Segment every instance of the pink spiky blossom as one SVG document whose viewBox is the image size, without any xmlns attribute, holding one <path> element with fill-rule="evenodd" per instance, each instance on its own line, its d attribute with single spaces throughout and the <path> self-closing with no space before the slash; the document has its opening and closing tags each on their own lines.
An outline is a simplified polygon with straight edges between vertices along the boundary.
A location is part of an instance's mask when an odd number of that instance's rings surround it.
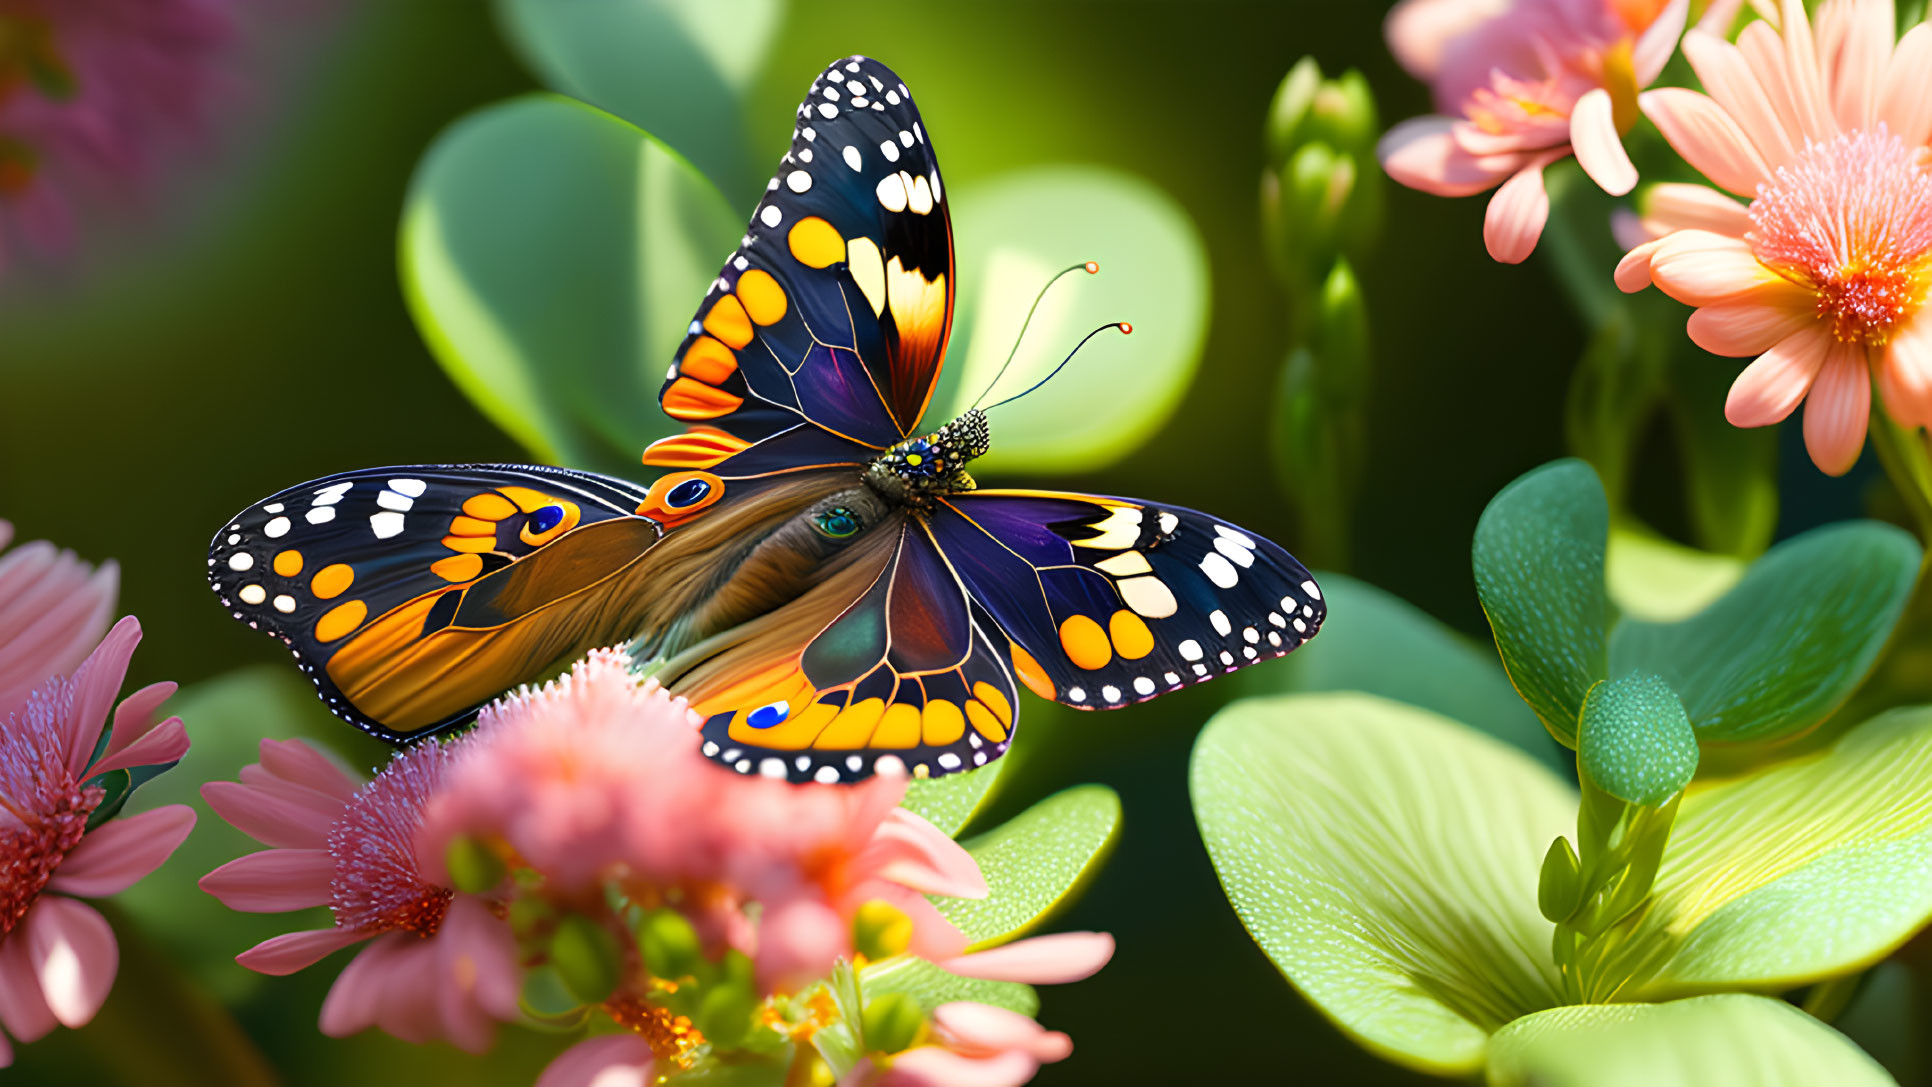
<svg viewBox="0 0 1932 1087">
<path fill-rule="evenodd" d="M 106 919 L 78 899 L 115 895 L 142 879 L 171 856 L 194 826 L 194 812 L 184 805 L 169 805 L 88 828 L 89 820 L 108 796 L 99 775 L 179 761 L 189 742 L 178 717 L 155 723 L 155 712 L 175 688 L 169 683 L 151 685 L 114 704 L 141 631 L 131 616 L 120 621 L 69 678 L 48 677 L 0 722 L 0 929 L 0 1067 L 12 1063 L 9 1037 L 32 1042 L 58 1025 L 78 1028 L 91 1020 L 107 996 L 118 968 L 118 947 Z M 30 587 L 16 584 L 0 597 L 0 611 Z M 75 574 L 57 555 L 44 572 Z M 85 580 L 71 590 L 88 598 L 94 586 Z M 68 618 L 91 615 L 92 601 Z M 113 709 L 106 747 L 99 745 Z"/>
<path fill-rule="evenodd" d="M 1386 133 L 1378 149 L 1385 171 L 1399 183 L 1440 196 L 1463 196 L 1496 189 L 1485 218 L 1484 243 L 1494 260 L 1519 263 L 1534 250 L 1550 210 L 1542 171 L 1571 154 L 1598 185 L 1616 196 L 1631 190 L 1638 176 L 1620 140 L 1638 117 L 1638 93 L 1658 76 L 1674 50 L 1686 18 L 1687 0 L 1405 0 L 1391 15 L 1386 27 L 1392 51 L 1417 77 L 1430 82 L 1439 113 L 1403 122 Z"/>
<path fill-rule="evenodd" d="M 1725 414 L 1735 426 L 1764 426 L 1782 421 L 1804 402 L 1803 432 L 1812 461 L 1826 474 L 1842 475 L 1857 461 L 1866 437 L 1874 379 L 1887 412 L 1903 426 L 1932 425 L 1932 321 L 1921 316 L 1932 279 L 1932 93 L 1932 26 L 1916 26 L 1894 45 L 1891 0 L 1826 0 L 1813 25 L 1799 0 L 1785 0 L 1778 24 L 1751 22 L 1733 44 L 1698 29 L 1685 36 L 1684 51 L 1708 93 L 1671 88 L 1646 93 L 1641 106 L 1679 153 L 1717 186 L 1751 199 L 1747 206 L 1702 186 L 1674 185 L 1649 194 L 1640 228 L 1645 236 L 1618 265 L 1617 282 L 1627 291 L 1654 285 L 1696 308 L 1687 325 L 1691 340 L 1715 354 L 1756 358 L 1732 385 Z"/>
</svg>

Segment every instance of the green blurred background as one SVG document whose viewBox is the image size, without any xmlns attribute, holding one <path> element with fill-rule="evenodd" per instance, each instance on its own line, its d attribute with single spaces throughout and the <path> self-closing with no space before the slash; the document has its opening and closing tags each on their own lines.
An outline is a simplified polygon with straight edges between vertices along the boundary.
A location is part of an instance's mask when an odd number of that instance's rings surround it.
<svg viewBox="0 0 1932 1087">
<path fill-rule="evenodd" d="M 43 537 L 123 566 L 123 605 L 148 631 L 131 680 L 198 682 L 247 665 L 285 666 L 281 649 L 224 616 L 204 585 L 203 547 L 228 515 L 257 497 L 326 472 L 391 463 L 522 459 L 514 443 L 477 413 L 432 361 L 405 310 L 396 272 L 396 221 L 415 163 L 438 131 L 461 114 L 536 85 L 503 41 L 490 6 L 470 0 L 412 0 L 285 12 L 239 125 L 213 135 L 192 173 L 137 215 L 117 216 L 68 269 L 0 275 L 0 511 L 25 539 Z M 1265 415 L 1287 337 L 1281 296 L 1265 265 L 1256 206 L 1263 121 L 1276 84 L 1301 54 L 1367 74 L 1386 123 L 1428 110 L 1427 94 L 1396 67 L 1381 42 L 1382 3 L 897 3 L 792 3 L 754 94 L 748 123 L 760 163 L 782 153 L 797 98 L 826 60 L 858 51 L 890 63 L 914 89 L 955 191 L 1016 167 L 1094 163 L 1134 172 L 1165 190 L 1194 218 L 1211 260 L 1212 316 L 1202 369 L 1177 414 L 1152 442 L 1106 473 L 1057 483 L 1212 510 L 1295 548 L 1300 530 L 1268 476 Z M 1122 794 L 1126 828 L 1109 865 L 1058 926 L 1114 931 L 1120 954 L 1095 981 L 1043 992 L 1042 1021 L 1075 1037 L 1076 1057 L 1042 1071 L 1040 1083 L 1409 1081 L 1348 1043 L 1299 999 L 1246 937 L 1224 899 L 1195 831 L 1185 785 L 1192 737 L 1234 686 L 1216 683 L 1103 717 L 1027 704 L 1033 749 L 1004 783 L 996 819 L 1068 783 L 1103 781 Z M 1543 267 L 1495 265 L 1481 249 L 1482 200 L 1440 200 L 1391 186 L 1380 257 L 1359 270 L 1374 317 L 1375 379 L 1352 572 L 1479 636 L 1486 633 L 1470 581 L 1467 541 L 1486 499 L 1520 472 L 1563 454 L 1562 402 L 1583 333 Z M 333 1043 L 314 1024 L 334 962 L 298 978 L 255 980 L 217 955 L 177 981 L 180 938 L 148 938 L 125 923 L 123 979 L 99 1023 L 25 1048 L 14 1077 L 37 1082 L 210 1082 L 214 1068 L 256 1068 L 291 1084 L 418 1082 L 435 1075 L 524 1083 L 558 1043 L 512 1029 L 497 1056 L 481 1061 L 372 1035 Z M 1665 531 L 1682 528 L 1669 436 L 1660 430 L 1638 469 L 1635 507 Z M 1787 498 L 1784 531 L 1851 512 L 1863 483 L 1809 475 Z M 231 707 L 230 722 L 262 714 L 261 734 L 289 734 L 276 712 L 314 716 L 310 706 Z M 200 941 L 231 955 L 249 940 L 220 930 Z M 377 753 L 340 734 L 343 749 L 367 764 Z M 197 873 L 172 865 L 155 878 L 185 882 Z"/>
</svg>

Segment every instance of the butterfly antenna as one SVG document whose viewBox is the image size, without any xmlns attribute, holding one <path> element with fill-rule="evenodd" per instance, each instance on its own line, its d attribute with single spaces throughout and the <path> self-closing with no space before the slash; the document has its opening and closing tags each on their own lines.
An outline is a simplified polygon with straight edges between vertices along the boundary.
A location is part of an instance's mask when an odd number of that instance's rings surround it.
<svg viewBox="0 0 1932 1087">
<path fill-rule="evenodd" d="M 998 383 L 1012 362 L 1034 315 L 1049 289 L 1062 278 L 1071 273 L 1084 270 L 1089 274 L 1097 274 L 1099 267 L 1096 261 L 1089 261 L 1064 268 L 1057 273 L 1043 286 L 1030 307 L 1008 356 L 992 380 L 974 402 L 971 408 L 976 408 Z"/>
<path fill-rule="evenodd" d="M 1023 392 L 1004 399 L 984 410 L 989 411 L 1021 398 L 1042 387 L 1062 370 L 1086 343 L 1099 334 L 1109 330 L 1116 329 L 1125 335 L 1133 333 L 1132 325 L 1126 321 L 1101 325 L 1084 336 L 1074 348 L 1059 365 L 1045 377 Z"/>
</svg>

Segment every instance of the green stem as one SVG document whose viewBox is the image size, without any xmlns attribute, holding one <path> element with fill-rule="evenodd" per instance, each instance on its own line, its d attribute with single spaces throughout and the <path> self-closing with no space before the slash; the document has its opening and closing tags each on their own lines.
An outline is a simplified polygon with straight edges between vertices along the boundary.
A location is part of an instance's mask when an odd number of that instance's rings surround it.
<svg viewBox="0 0 1932 1087">
<path fill-rule="evenodd" d="M 1872 411 L 1870 430 L 1873 442 L 1886 473 L 1910 510 L 1921 540 L 1932 542 L 1932 453 L 1917 428 L 1904 428 L 1892 421 L 1881 407 Z"/>
<path fill-rule="evenodd" d="M 1822 981 L 1811 987 L 1803 1003 L 1803 1010 L 1825 1023 L 1833 1022 L 1846 1008 L 1858 990 L 1866 975 L 1863 971 Z"/>
</svg>

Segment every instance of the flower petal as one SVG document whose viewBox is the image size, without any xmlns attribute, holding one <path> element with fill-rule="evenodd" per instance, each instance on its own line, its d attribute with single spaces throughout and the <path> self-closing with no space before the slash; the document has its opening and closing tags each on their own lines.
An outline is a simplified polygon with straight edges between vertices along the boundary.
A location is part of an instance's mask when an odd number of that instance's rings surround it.
<svg viewBox="0 0 1932 1087">
<path fill-rule="evenodd" d="M 0 721 L 19 707 L 31 691 L 53 676 L 71 674 L 100 642 L 112 616 L 118 591 L 118 565 L 107 561 L 97 569 L 46 541 L 31 541 L 0 557 Z"/>
<path fill-rule="evenodd" d="M 1907 426 L 1932 425 L 1932 318 L 1921 315 L 1894 331 L 1885 348 L 1879 369 L 1879 385 L 1886 409 L 1896 421 Z"/>
<path fill-rule="evenodd" d="M 1705 350 L 1721 356 L 1748 357 L 1762 354 L 1787 337 L 1817 323 L 1816 315 L 1805 307 L 1751 300 L 1701 307 L 1689 317 L 1687 328 L 1691 340 Z"/>
<path fill-rule="evenodd" d="M 648 1087 L 655 1082 L 654 1056 L 648 1044 L 639 1035 L 625 1033 L 592 1037 L 576 1044 L 552 1061 L 539 1077 L 534 1087 Z"/>
<path fill-rule="evenodd" d="M 1455 40 L 1506 9 L 1508 0 L 1400 0 L 1384 19 L 1384 37 L 1391 52 L 1410 75 L 1419 80 L 1429 81 L 1440 67 L 1443 50 Z"/>
<path fill-rule="evenodd" d="M 1513 264 L 1523 262 L 1534 249 L 1548 217 L 1549 199 L 1543 183 L 1543 168 L 1550 159 L 1542 158 L 1525 166 L 1500 187 L 1487 205 L 1484 229 L 1484 241 L 1489 255 L 1498 262 Z"/>
<path fill-rule="evenodd" d="M 1639 86 L 1647 86 L 1657 78 L 1678 46 L 1679 39 L 1683 35 L 1688 14 L 1688 0 L 1671 0 L 1639 37 L 1632 53 L 1632 62 Z"/>
<path fill-rule="evenodd" d="M 128 768 L 171 764 L 180 760 L 188 751 L 190 744 L 183 724 L 179 718 L 170 718 L 117 752 L 106 756 L 89 769 L 90 776 Z"/>
<path fill-rule="evenodd" d="M 856 867 L 926 894 L 960 898 L 984 899 L 988 893 L 987 884 L 971 854 L 925 819 L 900 807 L 890 811 L 857 861 Z"/>
<path fill-rule="evenodd" d="M 1833 342 L 1806 402 L 1803 425 L 1806 447 L 1817 467 L 1828 475 L 1841 476 L 1855 464 L 1864 446 L 1870 410 L 1871 377 L 1867 349 L 1864 345 Z"/>
<path fill-rule="evenodd" d="M 1829 99 L 1808 17 L 1802 0 L 1781 0 L 1779 35 L 1783 42 L 1787 68 L 1791 81 L 1792 102 L 1797 112 L 1800 133 L 1815 142 L 1826 142 L 1839 131 L 1831 112 Z"/>
<path fill-rule="evenodd" d="M 327 905 L 332 901 L 331 882 L 334 871 L 333 859 L 325 849 L 270 849 L 246 855 L 224 864 L 201 878 L 197 886 L 221 901 L 227 908 L 245 912 L 284 912 Z"/>
<path fill-rule="evenodd" d="M 1696 169 L 1717 184 L 1740 195 L 1753 195 L 1758 184 L 1769 181 L 1772 172 L 1736 122 L 1708 96 L 1682 88 L 1667 87 L 1644 92 L 1638 97 L 1642 111 L 1655 123 L 1671 146 Z"/>
<path fill-rule="evenodd" d="M 1741 239 L 1751 226 L 1747 207 L 1707 186 L 1682 183 L 1659 183 L 1648 187 L 1642 198 L 1642 213 L 1647 227 L 1665 232 L 1687 229 L 1703 230 Z"/>
<path fill-rule="evenodd" d="M 128 615 L 119 621 L 73 675 L 73 703 L 63 722 L 63 749 L 68 770 L 77 779 L 82 778 L 97 746 L 99 737 L 124 680 L 128 663 L 141 637 L 140 623 Z"/>
<path fill-rule="evenodd" d="M 1010 1052 L 987 1058 L 977 1058 L 956 1053 L 939 1046 L 922 1046 L 897 1055 L 887 1073 L 876 1081 L 879 1087 L 1017 1087 L 1030 1081 L 1038 1070 L 1038 1062 L 1023 1054 Z"/>
<path fill-rule="evenodd" d="M 1665 236 L 1637 246 L 1624 255 L 1619 261 L 1613 277 L 1617 287 L 1626 293 L 1635 293 L 1653 284 L 1652 263 L 1655 253 L 1669 237 Z"/>
<path fill-rule="evenodd" d="M 252 786 L 234 782 L 215 781 L 201 786 L 201 795 L 220 816 L 238 829 L 267 845 L 286 848 L 324 849 L 331 821 L 300 805 Z"/>
<path fill-rule="evenodd" d="M 1810 390 L 1822 367 L 1832 340 L 1828 327 L 1815 322 L 1810 326 L 1788 336 L 1747 366 L 1732 385 L 1725 406 L 1726 419 L 1734 426 L 1753 427 L 1775 424 L 1788 417 Z"/>
<path fill-rule="evenodd" d="M 471 1052 L 487 1051 L 494 1038 L 494 1019 L 511 1020 L 517 1018 L 521 977 L 514 934 L 506 922 L 497 918 L 488 905 L 473 895 L 458 895 L 453 899 L 434 939 L 438 960 L 437 999 L 446 1037 L 454 1044 Z"/>
<path fill-rule="evenodd" d="M 1877 107 L 1877 116 L 1909 146 L 1921 146 L 1932 140 L 1932 96 L 1926 89 L 1932 82 L 1932 25 L 1920 23 L 1901 37 L 1886 69 Z"/>
<path fill-rule="evenodd" d="M 1877 117 L 1881 88 L 1893 51 L 1895 27 L 1893 5 L 1889 0 L 1839 0 L 1820 9 L 1820 19 L 1831 17 L 1840 23 L 1840 40 L 1836 42 L 1835 55 L 1826 53 L 1831 109 L 1839 125 L 1848 130 L 1869 126 Z M 1820 47 L 1825 45 L 1821 26 Z"/>
<path fill-rule="evenodd" d="M 186 805 L 168 805 L 128 817 L 112 820 L 86 833 L 79 844 L 61 863 L 46 886 L 49 890 L 85 897 L 101 897 L 116 894 L 130 887 L 165 862 L 184 841 L 195 824 L 195 811 Z"/>
<path fill-rule="evenodd" d="M 346 928 L 330 928 L 289 933 L 269 939 L 237 956 L 236 961 L 248 969 L 272 976 L 285 976 L 312 965 L 333 952 L 368 938 L 369 934 Z"/>
<path fill-rule="evenodd" d="M 157 723 L 156 713 L 161 705 L 176 692 L 177 684 L 166 680 L 141 688 L 123 699 L 113 712 L 109 743 L 105 753 L 110 758 L 147 734 Z M 94 773 L 103 772 L 96 766 Z"/>
<path fill-rule="evenodd" d="M 362 785 L 362 781 L 328 754 L 299 739 L 283 740 L 263 739 L 259 745 L 260 766 L 285 781 L 347 802 Z"/>
<path fill-rule="evenodd" d="M 1670 296 L 1689 305 L 1700 306 L 1744 299 L 1768 292 L 1776 292 L 1786 282 L 1759 263 L 1747 243 L 1739 239 L 1700 230 L 1685 230 L 1666 235 L 1650 258 L 1650 279 Z"/>
<path fill-rule="evenodd" d="M 1578 99 L 1570 117 L 1570 138 L 1577 160 L 1587 174 L 1607 193 L 1618 197 L 1627 193 L 1636 185 L 1638 174 L 1623 146 L 1613 116 L 1613 105 L 1609 92 L 1601 87 L 1587 92 Z"/>
<path fill-rule="evenodd" d="M 33 970 L 49 1009 L 62 1024 L 71 1028 L 82 1027 L 94 1017 L 110 990 L 118 967 L 118 948 L 108 922 L 95 910 L 77 900 L 56 895 L 41 896 L 22 924 Z"/>
<path fill-rule="evenodd" d="M 1736 43 L 1753 77 L 1762 91 L 1764 102 L 1771 110 L 1794 155 L 1803 146 L 1804 139 L 1782 41 L 1771 22 L 1760 19 L 1747 22 L 1736 38 Z"/>
<path fill-rule="evenodd" d="M 1790 133 L 1780 119 L 1766 90 L 1758 81 L 1742 51 L 1718 35 L 1695 29 L 1683 37 L 1683 52 L 1707 93 L 1738 125 L 1764 162 L 1772 169 L 1790 160 L 1797 150 Z"/>
<path fill-rule="evenodd" d="M 58 1023 L 42 992 L 29 955 L 28 941 L 21 938 L 0 939 L 0 1025 L 22 1042 L 32 1042 L 50 1032 Z M 52 900 L 51 896 L 35 903 L 17 925 L 16 932 L 20 932 L 44 903 Z"/>
<path fill-rule="evenodd" d="M 954 1047 L 969 1053 L 976 1051 L 990 1055 L 1010 1051 L 1022 1052 L 1043 1063 L 1055 1062 L 1066 1058 L 1072 1051 L 1071 1041 L 1065 1034 L 1047 1031 L 1031 1017 L 1002 1008 L 970 1001 L 952 1001 L 933 1009 L 932 1024 Z"/>
<path fill-rule="evenodd" d="M 1441 196 L 1469 196 L 1493 187 L 1521 166 L 1525 156 L 1513 154 L 1477 157 L 1460 148 L 1452 132 L 1454 123 L 1451 118 L 1433 115 L 1406 120 L 1392 127 L 1378 142 L 1378 156 L 1386 173 L 1395 181 L 1411 188 Z"/>
<path fill-rule="evenodd" d="M 949 972 L 962 976 L 990 980 L 1023 982 L 1029 984 L 1065 984 L 1085 979 L 1097 972 L 1110 960 L 1115 948 L 1114 938 L 1107 933 L 1069 932 L 1023 939 L 1001 947 L 955 958 L 938 964 Z"/>
</svg>

